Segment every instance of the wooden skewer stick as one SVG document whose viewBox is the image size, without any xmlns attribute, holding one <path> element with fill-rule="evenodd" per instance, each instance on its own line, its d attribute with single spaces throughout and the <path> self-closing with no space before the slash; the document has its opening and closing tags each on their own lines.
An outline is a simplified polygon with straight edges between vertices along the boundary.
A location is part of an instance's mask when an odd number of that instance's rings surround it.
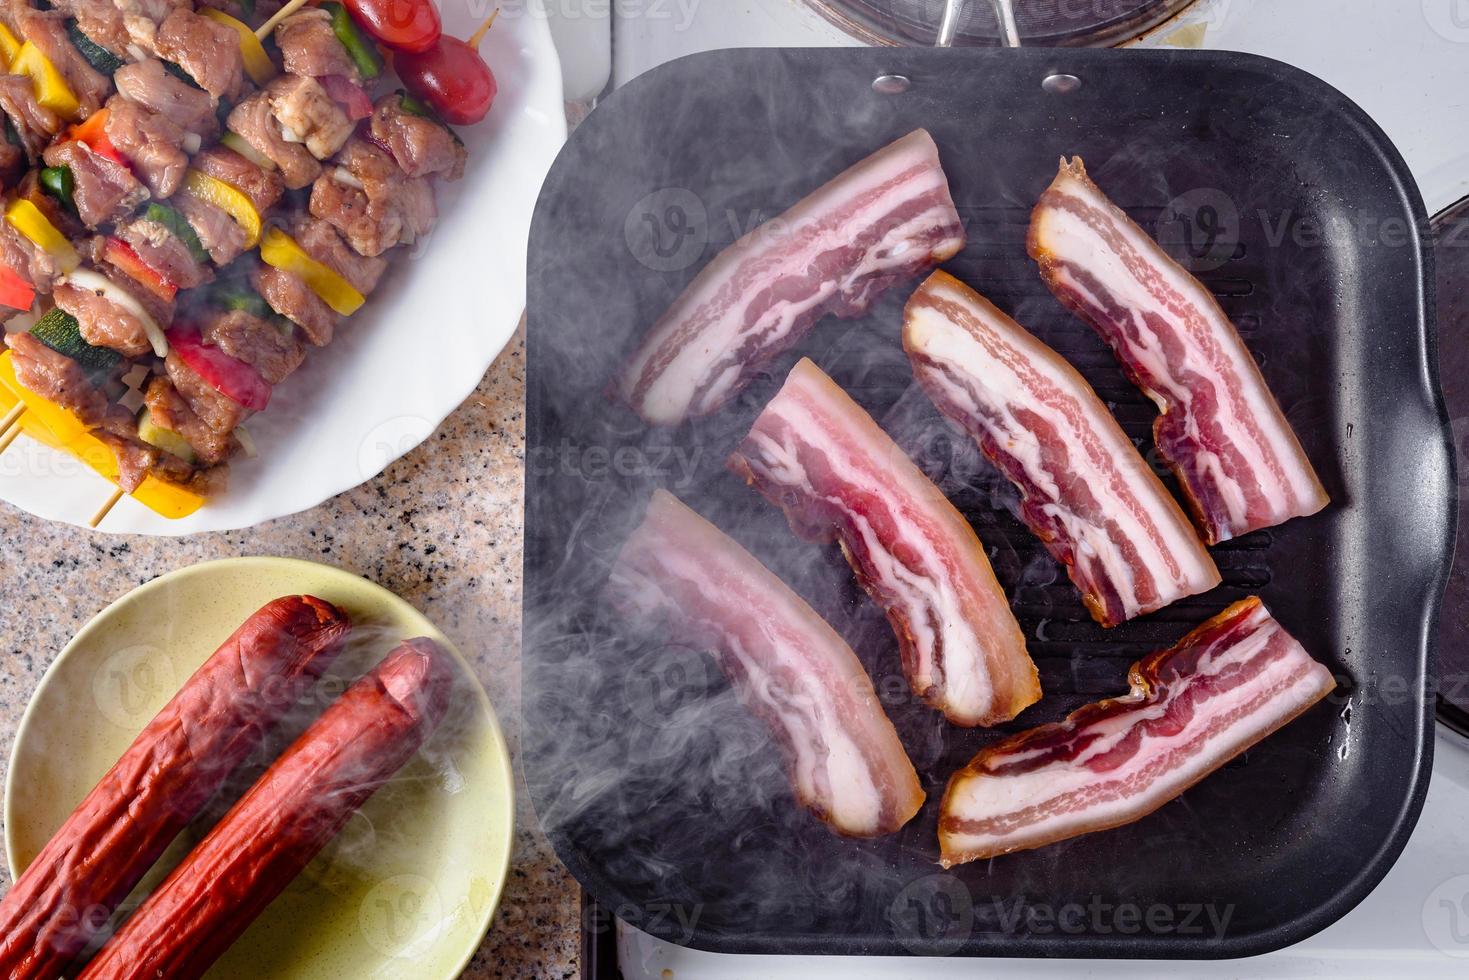
<svg viewBox="0 0 1469 980">
<path fill-rule="evenodd" d="M 90 528 L 95 529 L 125 494 L 121 487 L 116 487 L 110 497 L 91 519 L 88 525 Z"/>
<path fill-rule="evenodd" d="M 483 39 L 495 21 L 500 11 L 498 7 L 490 14 L 488 19 L 476 30 L 466 42 L 469 47 L 476 50 L 478 49 Z"/>
<path fill-rule="evenodd" d="M 9 447 L 19 436 L 23 430 L 18 424 L 0 434 L 0 453 L 5 452 Z"/>
<path fill-rule="evenodd" d="M 260 27 L 255 31 L 256 37 L 263 41 L 269 37 L 279 23 L 308 3 L 310 0 L 290 0 Z"/>
<path fill-rule="evenodd" d="M 12 426 L 16 426 L 21 416 L 26 412 L 26 406 L 24 402 L 17 402 L 0 420 L 0 436 L 7 435 Z"/>
<path fill-rule="evenodd" d="M 23 431 L 19 421 L 26 411 L 26 406 L 23 402 L 17 404 L 0 419 L 0 453 L 4 453 Z M 118 486 L 108 499 L 90 520 L 88 526 L 95 529 L 124 495 L 124 491 Z"/>
</svg>

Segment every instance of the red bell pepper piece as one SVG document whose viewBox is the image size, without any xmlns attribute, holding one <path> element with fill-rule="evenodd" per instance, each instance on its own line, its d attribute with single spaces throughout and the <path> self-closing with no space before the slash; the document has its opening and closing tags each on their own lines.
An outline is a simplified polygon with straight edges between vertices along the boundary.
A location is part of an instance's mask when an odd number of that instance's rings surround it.
<svg viewBox="0 0 1469 980">
<path fill-rule="evenodd" d="M 104 258 L 166 302 L 173 300 L 179 288 L 146 263 L 129 244 L 115 237 L 108 237 L 104 247 Z"/>
<path fill-rule="evenodd" d="M 7 266 L 0 265 L 0 304 L 19 310 L 29 310 L 34 303 L 35 295 L 34 286 Z"/>
<path fill-rule="evenodd" d="M 199 334 L 185 329 L 175 329 L 167 332 L 170 348 L 190 368 L 212 387 L 228 398 L 245 408 L 255 411 L 264 410 L 268 404 L 272 388 L 250 364 L 232 357 L 218 348 L 204 344 Z"/>
<path fill-rule="evenodd" d="M 94 113 L 84 121 L 70 128 L 69 133 L 70 138 L 85 144 L 94 151 L 126 166 L 130 166 L 129 162 L 111 142 L 106 133 L 106 123 L 110 110 L 103 108 Z"/>
</svg>

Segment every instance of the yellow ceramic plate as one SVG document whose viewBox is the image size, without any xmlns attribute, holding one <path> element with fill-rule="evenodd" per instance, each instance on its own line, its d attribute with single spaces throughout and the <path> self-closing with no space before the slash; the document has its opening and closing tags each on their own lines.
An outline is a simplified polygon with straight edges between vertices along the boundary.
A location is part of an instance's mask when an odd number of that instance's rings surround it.
<svg viewBox="0 0 1469 980">
<path fill-rule="evenodd" d="M 157 711 L 234 629 L 265 602 L 282 595 L 308 593 L 340 605 L 353 618 L 353 639 L 331 670 L 323 689 L 335 690 L 380 659 L 403 637 L 430 636 L 455 655 L 462 679 L 449 717 L 411 763 L 384 787 L 210 972 L 209 980 L 315 980 L 368 978 L 426 980 L 454 977 L 465 967 L 489 926 L 507 874 L 512 836 L 513 782 L 508 753 L 490 703 L 464 659 L 423 615 L 389 591 L 342 570 L 307 562 L 274 558 L 239 558 L 203 564 L 173 572 L 138 588 L 102 611 L 75 636 L 48 670 L 21 721 L 5 789 L 6 847 L 13 875 L 21 871 Z M 133 904 L 198 836 L 188 830 L 132 898 Z M 285 723 L 286 730 L 306 724 L 305 718 Z"/>
</svg>

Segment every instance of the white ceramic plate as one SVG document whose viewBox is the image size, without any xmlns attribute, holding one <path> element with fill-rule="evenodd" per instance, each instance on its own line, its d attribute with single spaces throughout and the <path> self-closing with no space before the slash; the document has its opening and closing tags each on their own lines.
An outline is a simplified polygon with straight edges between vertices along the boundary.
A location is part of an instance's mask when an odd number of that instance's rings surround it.
<svg viewBox="0 0 1469 980">
<path fill-rule="evenodd" d="M 467 172 L 460 182 L 435 186 L 441 220 L 432 234 L 411 249 L 394 253 L 389 271 L 364 308 L 340 326 L 331 347 L 310 352 L 306 364 L 278 388 L 267 411 L 247 423 L 261 456 L 232 462 L 229 491 L 186 519 L 166 520 L 130 498 L 121 500 L 102 524 L 102 531 L 170 535 L 242 528 L 303 510 L 367 481 L 425 439 L 471 393 L 514 332 L 524 307 L 526 244 L 533 207 L 543 178 L 566 136 L 560 67 L 545 18 L 534 3 L 506 3 L 481 49 L 500 83 L 495 106 L 482 124 L 459 129 L 470 151 Z M 112 493 L 112 485 L 73 459 L 22 437 L 0 457 L 0 499 L 46 519 L 84 525 Z M 466 38 L 496 5 L 490 0 L 441 3 L 445 32 Z"/>
</svg>

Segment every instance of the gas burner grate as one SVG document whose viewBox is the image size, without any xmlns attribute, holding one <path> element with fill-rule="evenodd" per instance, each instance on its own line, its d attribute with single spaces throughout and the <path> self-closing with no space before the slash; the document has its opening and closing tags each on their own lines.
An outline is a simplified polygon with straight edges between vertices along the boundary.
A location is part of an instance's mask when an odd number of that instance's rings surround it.
<svg viewBox="0 0 1469 980">
<path fill-rule="evenodd" d="M 1106 47 L 1134 39 L 1190 5 L 1195 0 L 1014 0 L 1015 18 L 1023 46 Z M 808 5 L 848 33 L 868 43 L 905 46 L 934 44 L 946 5 L 945 0 L 806 0 Z M 992 0 L 964 0 L 953 44 L 968 46 L 997 46 L 1001 36 L 999 20 Z"/>
</svg>

